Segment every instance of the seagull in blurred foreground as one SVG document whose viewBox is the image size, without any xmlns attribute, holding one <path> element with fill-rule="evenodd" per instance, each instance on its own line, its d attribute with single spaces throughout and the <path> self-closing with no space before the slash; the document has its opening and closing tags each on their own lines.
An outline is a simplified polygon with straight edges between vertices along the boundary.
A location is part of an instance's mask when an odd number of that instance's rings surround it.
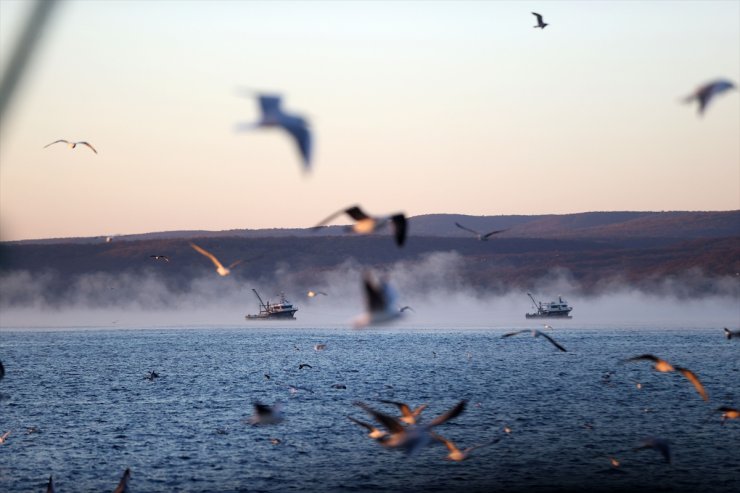
<svg viewBox="0 0 740 493">
<path fill-rule="evenodd" d="M 62 139 L 53 142 L 43 147 L 46 148 L 54 144 L 59 143 L 65 143 L 72 149 L 73 149 L 78 145 L 83 145 L 89 148 L 96 154 L 98 153 L 94 147 L 89 143 L 84 141 L 72 142 Z"/>
<path fill-rule="evenodd" d="M 377 280 L 370 272 L 366 271 L 363 276 L 363 280 L 366 308 L 366 312 L 356 318 L 353 322 L 354 328 L 361 328 L 369 325 L 382 324 L 387 323 L 403 316 L 403 313 L 396 309 L 396 302 L 397 294 L 395 290 L 387 281 L 381 280 Z"/>
<path fill-rule="evenodd" d="M 328 296 L 327 293 L 319 291 L 314 291 L 310 290 L 307 292 L 307 296 L 310 298 L 316 297 L 318 295 Z"/>
<path fill-rule="evenodd" d="M 660 438 L 648 437 L 643 440 L 641 444 L 633 449 L 635 451 L 641 450 L 649 448 L 653 449 L 661 453 L 667 462 L 670 463 L 671 461 L 669 444 L 667 440 Z"/>
<path fill-rule="evenodd" d="M 128 482 L 130 478 L 131 473 L 129 468 L 126 468 L 123 474 L 119 483 L 113 493 L 126 493 L 128 490 Z"/>
<path fill-rule="evenodd" d="M 461 451 L 452 441 L 432 432 L 432 437 L 446 446 L 449 452 L 445 459 L 451 461 L 459 462 L 467 459 L 473 450 L 496 443 L 501 439 L 494 439 L 488 442 L 469 447 Z"/>
<path fill-rule="evenodd" d="M 12 430 L 8 430 L 10 431 L 6 431 L 3 435 L 0 436 L 0 444 L 4 444 L 6 441 Z"/>
<path fill-rule="evenodd" d="M 397 406 L 403 415 L 398 420 L 409 425 L 413 425 L 417 423 L 417 419 L 421 413 L 427 406 L 427 404 L 423 404 L 413 410 L 405 403 L 396 401 L 386 400 L 381 399 L 380 402 Z"/>
<path fill-rule="evenodd" d="M 728 419 L 736 419 L 740 417 L 740 410 L 726 406 L 722 406 L 718 408 L 717 407 L 716 411 L 722 412 L 722 425 Z"/>
<path fill-rule="evenodd" d="M 700 395 L 705 401 L 708 400 L 708 396 L 703 386 L 696 375 L 688 369 L 670 364 L 666 361 L 659 358 L 651 354 L 646 354 L 634 357 L 624 360 L 628 362 L 644 360 L 652 361 L 654 364 L 653 368 L 659 372 L 667 372 L 676 371 L 680 373 L 692 383 Z"/>
<path fill-rule="evenodd" d="M 459 415 L 464 411 L 466 404 L 466 400 L 461 400 L 451 409 L 426 424 L 403 426 L 400 421 L 393 417 L 371 408 L 362 402 L 355 402 L 354 404 L 363 409 L 386 428 L 388 429 L 389 433 L 388 437 L 380 442 L 384 446 L 388 448 L 402 448 L 410 455 L 414 455 L 432 440 L 432 429 Z"/>
<path fill-rule="evenodd" d="M 3 367 L 1 360 L 0 362 L 0 381 L 3 377 L 4 378 L 5 373 L 4 366 Z"/>
<path fill-rule="evenodd" d="M 509 333 L 503 335 L 502 338 L 504 338 L 527 332 L 531 333 L 535 338 L 541 336 L 545 338 L 557 348 L 561 351 L 566 352 L 568 351 L 553 339 L 553 338 L 542 332 L 536 329 L 525 329 Z"/>
<path fill-rule="evenodd" d="M 191 242 L 190 246 L 198 252 L 210 259 L 216 267 L 217 273 L 221 276 L 226 276 L 230 274 L 232 268 L 242 262 L 242 260 L 238 260 L 230 264 L 228 268 L 223 267 L 223 266 L 215 256 L 209 252 L 195 244 Z"/>
<path fill-rule="evenodd" d="M 385 431 L 381 430 L 370 424 L 356 419 L 351 416 L 347 416 L 350 420 L 359 425 L 367 429 L 368 431 L 368 437 L 375 440 L 381 440 L 389 434 Z"/>
<path fill-rule="evenodd" d="M 500 233 L 507 230 L 497 230 L 484 234 L 469 228 L 462 225 L 455 221 L 456 226 L 461 229 L 477 235 L 477 239 L 480 241 L 487 241 L 492 235 Z"/>
<path fill-rule="evenodd" d="M 543 17 L 539 14 L 534 12 L 530 12 L 536 17 L 538 24 L 538 25 L 532 27 L 537 28 L 539 28 L 544 29 L 548 24 L 543 21 Z"/>
<path fill-rule="evenodd" d="M 150 259 L 151 258 L 158 261 L 161 260 L 167 262 L 169 262 L 169 258 L 167 256 L 163 255 L 150 255 Z"/>
<path fill-rule="evenodd" d="M 363 211 L 360 207 L 355 205 L 351 207 L 335 212 L 312 228 L 313 230 L 317 230 L 341 214 L 346 214 L 356 221 L 354 225 L 347 227 L 347 229 L 359 234 L 368 234 L 377 231 L 391 221 L 393 227 L 395 240 L 398 246 L 403 246 L 406 237 L 407 223 L 406 217 L 402 212 L 387 216 L 370 216 Z"/>
<path fill-rule="evenodd" d="M 257 94 L 258 101 L 260 106 L 261 114 L 260 120 L 255 123 L 242 123 L 237 125 L 237 130 L 251 130 L 256 128 L 273 127 L 281 128 L 291 135 L 297 145 L 303 161 L 304 171 L 310 171 L 310 166 L 312 143 L 312 134 L 307 121 L 302 117 L 295 114 L 285 113 L 281 107 L 281 98 L 279 95 Z"/>
<path fill-rule="evenodd" d="M 253 403 L 255 414 L 248 419 L 249 423 L 253 425 L 264 425 L 277 424 L 283 421 L 283 415 L 280 402 L 272 406 L 265 405 L 258 402 Z"/>
<path fill-rule="evenodd" d="M 410 306 L 407 305 L 402 307 L 399 310 L 401 313 L 405 311 L 409 310 L 413 312 L 415 312 L 415 310 Z"/>
<path fill-rule="evenodd" d="M 53 493 L 55 492 L 52 475 L 50 475 L 49 480 L 47 484 L 47 493 Z"/>
<path fill-rule="evenodd" d="M 698 103 L 698 111 L 699 115 L 703 115 L 704 112 L 712 99 L 719 94 L 735 88 L 736 87 L 734 83 L 728 80 L 719 79 L 708 83 L 707 83 L 697 88 L 694 92 L 684 99 L 684 103 L 690 103 L 697 99 Z"/>
<path fill-rule="evenodd" d="M 740 331 L 732 331 L 726 327 L 722 330 L 724 330 L 725 336 L 728 340 L 733 339 L 731 338 L 736 337 L 740 338 Z"/>
</svg>

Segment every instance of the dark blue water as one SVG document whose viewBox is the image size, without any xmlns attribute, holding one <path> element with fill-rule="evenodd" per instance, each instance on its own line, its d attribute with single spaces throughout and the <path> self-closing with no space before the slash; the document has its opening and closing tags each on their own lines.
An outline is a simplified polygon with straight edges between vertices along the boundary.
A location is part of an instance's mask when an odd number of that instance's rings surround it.
<svg viewBox="0 0 740 493">
<path fill-rule="evenodd" d="M 0 356 L 7 374 L 0 384 L 0 431 L 13 430 L 5 444 L 0 445 L 0 492 L 42 492 L 51 473 L 59 493 L 112 491 L 126 466 L 132 468 L 131 491 L 210 491 L 556 491 L 563 490 L 740 491 L 740 419 L 721 425 L 718 405 L 740 406 L 740 341 L 726 341 L 719 330 L 633 329 L 557 330 L 550 333 L 570 351 L 562 354 L 544 340 L 523 336 L 501 339 L 502 330 L 389 329 L 374 331 L 279 328 L 256 329 L 30 330 L 0 331 Z M 415 405 L 430 403 L 423 416 L 429 419 L 467 398 L 466 412 L 437 430 L 463 447 L 503 435 L 504 425 L 513 431 L 498 443 L 476 450 L 469 460 L 459 463 L 445 462 L 446 448 L 435 443 L 413 457 L 379 446 L 345 416 L 371 421 L 352 401 L 360 400 L 392 414 L 394 409 L 378 399 L 396 399 Z M 704 402 L 683 376 L 652 371 L 648 362 L 623 364 L 621 359 L 649 352 L 695 371 L 709 392 L 710 402 Z M 285 421 L 279 425 L 257 427 L 246 424 L 254 400 L 284 403 Z M 661 436 L 672 443 L 673 461 L 668 465 L 655 450 L 631 451 L 644 436 Z M 620 459 L 622 474 L 610 471 L 610 455 Z M 152 369 L 162 376 L 153 382 L 142 377 Z M 316 343 L 326 343 L 324 352 L 312 349 Z M 299 371 L 301 362 L 313 366 Z M 607 383 L 602 376 L 614 370 Z"/>
</svg>

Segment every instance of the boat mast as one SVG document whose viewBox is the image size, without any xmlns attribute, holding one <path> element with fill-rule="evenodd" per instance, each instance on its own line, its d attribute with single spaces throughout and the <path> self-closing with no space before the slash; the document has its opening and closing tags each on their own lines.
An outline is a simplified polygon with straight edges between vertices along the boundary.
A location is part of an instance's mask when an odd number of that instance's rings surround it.
<svg viewBox="0 0 740 493">
<path fill-rule="evenodd" d="M 527 292 L 528 295 L 532 301 L 535 309 L 540 310 L 538 309 L 542 306 L 532 297 L 531 293 Z"/>
<path fill-rule="evenodd" d="M 255 288 L 252 288 L 252 290 L 258 299 L 262 308 L 265 310 L 269 309 L 267 307 L 258 293 Z"/>
</svg>

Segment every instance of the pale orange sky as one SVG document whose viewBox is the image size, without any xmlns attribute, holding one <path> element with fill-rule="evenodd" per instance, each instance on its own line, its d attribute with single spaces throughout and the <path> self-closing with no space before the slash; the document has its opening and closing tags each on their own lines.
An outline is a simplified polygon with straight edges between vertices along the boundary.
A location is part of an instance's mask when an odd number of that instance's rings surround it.
<svg viewBox="0 0 740 493">
<path fill-rule="evenodd" d="M 284 227 L 309 227 L 335 210 L 359 202 L 371 213 L 405 211 L 408 215 L 449 212 L 478 215 L 564 213 L 598 210 L 727 210 L 740 208 L 740 94 L 736 91 L 719 96 L 701 119 L 694 108 L 679 102 L 699 84 L 720 77 L 740 82 L 740 2 L 169 2 L 83 2 L 70 0 L 59 6 L 0 132 L 0 240 L 106 235 L 167 230 Z M 314 172 L 304 177 L 292 142 L 277 129 L 235 134 L 234 124 L 257 119 L 255 102 L 237 95 L 240 86 L 284 93 L 284 106 L 310 118 L 315 134 Z M 0 61 L 3 67 L 28 7 L 25 2 L 0 0 Z M 59 138 L 91 141 L 100 153 L 60 146 L 42 147 Z M 544 30 L 534 29 L 532 10 L 542 13 L 550 25 Z"/>
</svg>

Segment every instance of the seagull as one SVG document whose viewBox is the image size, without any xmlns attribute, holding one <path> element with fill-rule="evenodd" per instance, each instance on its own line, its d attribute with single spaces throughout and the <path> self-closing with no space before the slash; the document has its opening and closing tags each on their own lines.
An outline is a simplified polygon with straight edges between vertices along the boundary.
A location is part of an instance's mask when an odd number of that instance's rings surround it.
<svg viewBox="0 0 740 493">
<path fill-rule="evenodd" d="M 388 433 L 370 424 L 356 419 L 351 416 L 347 416 L 350 420 L 368 430 L 368 437 L 375 440 L 381 440 L 387 437 Z"/>
<path fill-rule="evenodd" d="M 553 338 L 542 332 L 536 329 L 525 329 L 509 333 L 503 335 L 502 338 L 513 336 L 521 333 L 530 332 L 535 338 L 541 336 L 545 338 L 557 348 L 561 351 L 566 352 L 568 351 L 553 339 Z"/>
<path fill-rule="evenodd" d="M 154 371 L 150 371 L 144 378 L 145 379 L 152 381 L 159 377 L 159 374 Z"/>
<path fill-rule="evenodd" d="M 722 412 L 722 425 L 728 419 L 736 419 L 740 417 L 740 410 L 726 406 L 722 406 L 718 408 L 717 407 L 716 411 Z"/>
<path fill-rule="evenodd" d="M 455 223 L 456 226 L 461 229 L 472 233 L 476 235 L 479 241 L 487 241 L 492 235 L 500 233 L 507 230 L 497 230 L 484 234 L 474 230 L 466 227 L 456 222 Z"/>
<path fill-rule="evenodd" d="M 415 312 L 415 310 L 411 307 L 407 305 L 408 306 L 404 306 L 399 309 L 399 312 L 403 312 L 409 310 L 413 312 Z"/>
<path fill-rule="evenodd" d="M 121 479 L 113 493 L 126 493 L 128 490 L 128 482 L 130 478 L 131 473 L 129 468 L 126 468 L 121 478 Z"/>
<path fill-rule="evenodd" d="M 47 484 L 47 493 L 53 493 L 55 492 L 54 488 L 52 475 L 50 475 L 49 480 Z"/>
<path fill-rule="evenodd" d="M 259 402 L 253 403 L 255 414 L 248 419 L 249 423 L 253 425 L 264 425 L 277 424 L 283 421 L 283 416 L 280 403 L 277 403 L 273 406 L 264 405 Z"/>
<path fill-rule="evenodd" d="M 4 366 L 3 367 L 1 360 L 0 363 L 0 380 L 4 378 L 5 373 Z"/>
<path fill-rule="evenodd" d="M 539 25 L 533 26 L 535 28 L 539 28 L 544 29 L 548 24 L 544 22 L 543 21 L 543 16 L 537 13 L 533 12 L 531 13 L 536 17 L 538 24 Z"/>
<path fill-rule="evenodd" d="M 238 260 L 230 264 L 228 268 L 224 267 L 214 255 L 202 248 L 195 244 L 191 242 L 190 246 L 198 252 L 210 259 L 216 267 L 217 272 L 221 277 L 226 276 L 230 274 L 232 268 L 242 262 L 242 260 Z"/>
<path fill-rule="evenodd" d="M 403 313 L 397 310 L 395 301 L 397 297 L 396 291 L 388 282 L 381 280 L 376 280 L 370 272 L 366 271 L 363 276 L 363 282 L 366 306 L 366 312 L 359 316 L 354 321 L 354 328 L 360 328 L 370 325 L 387 323 L 403 316 Z"/>
<path fill-rule="evenodd" d="M 472 451 L 479 448 L 496 443 L 501 439 L 495 439 L 485 443 L 472 446 L 461 451 L 452 441 L 432 432 L 432 437 L 446 446 L 449 452 L 445 459 L 451 461 L 460 462 L 467 459 Z"/>
<path fill-rule="evenodd" d="M 293 138 L 297 145 L 303 162 L 304 171 L 310 171 L 310 165 L 312 145 L 312 133 L 309 127 L 309 123 L 302 117 L 295 114 L 285 113 L 281 107 L 281 96 L 277 95 L 257 94 L 261 112 L 261 119 L 255 123 L 242 123 L 237 125 L 237 130 L 251 130 L 255 128 L 275 127 L 283 129 Z"/>
<path fill-rule="evenodd" d="M 712 99 L 717 95 L 729 90 L 736 88 L 736 85 L 732 82 L 728 80 L 719 79 L 707 83 L 699 87 L 691 94 L 684 99 L 684 103 L 690 103 L 697 99 L 698 103 L 698 111 L 699 115 L 703 115 L 704 112 Z"/>
<path fill-rule="evenodd" d="M 0 444 L 4 444 L 6 441 L 12 430 L 8 430 L 10 431 L 6 431 L 3 435 L 0 436 Z"/>
<path fill-rule="evenodd" d="M 406 217 L 402 212 L 387 216 L 370 216 L 363 211 L 359 206 L 355 205 L 331 214 L 311 229 L 316 230 L 328 223 L 341 214 L 348 214 L 355 222 L 355 224 L 346 228 L 358 234 L 368 234 L 376 231 L 383 227 L 389 222 L 391 222 L 394 230 L 395 241 L 399 247 L 403 246 L 406 237 L 407 223 Z"/>
<path fill-rule="evenodd" d="M 307 296 L 310 298 L 316 297 L 318 295 L 328 296 L 327 293 L 319 291 L 314 291 L 310 290 L 307 292 Z"/>
<path fill-rule="evenodd" d="M 309 364 L 299 364 L 299 370 L 303 369 L 305 367 L 312 369 L 313 367 Z"/>
<path fill-rule="evenodd" d="M 740 338 L 740 331 L 732 331 L 726 327 L 722 330 L 724 330 L 725 336 L 728 340 L 733 339 L 731 338 L 736 337 Z"/>
<path fill-rule="evenodd" d="M 98 153 L 94 147 L 89 143 L 84 141 L 72 142 L 62 139 L 53 142 L 43 147 L 46 148 L 54 144 L 59 143 L 65 143 L 72 149 L 73 149 L 78 145 L 83 145 L 88 147 L 89 148 L 96 154 Z"/>
<path fill-rule="evenodd" d="M 158 260 L 162 260 L 166 262 L 169 262 L 169 258 L 167 256 L 163 255 L 150 255 L 150 259 L 151 258 L 158 261 Z"/>
<path fill-rule="evenodd" d="M 381 399 L 380 402 L 397 406 L 402 413 L 402 417 L 398 418 L 400 421 L 409 425 L 413 425 L 417 423 L 417 419 L 421 413 L 427 406 L 427 404 L 423 404 L 413 410 L 405 403 L 401 402 L 386 400 Z"/>
<path fill-rule="evenodd" d="M 326 344 L 322 343 L 319 343 L 314 345 L 314 350 L 317 351 L 321 351 L 326 349 Z"/>
<path fill-rule="evenodd" d="M 651 448 L 661 453 L 665 459 L 667 463 L 671 462 L 669 442 L 667 440 L 660 438 L 648 437 L 643 440 L 641 444 L 633 449 L 635 451 Z"/>
<path fill-rule="evenodd" d="M 388 438 L 379 443 L 388 448 L 402 448 L 410 455 L 414 455 L 424 446 L 432 440 L 431 430 L 435 427 L 440 425 L 457 416 L 464 411 L 466 404 L 466 400 L 461 400 L 451 409 L 426 424 L 420 425 L 411 425 L 404 427 L 398 419 L 371 408 L 362 402 L 355 402 L 355 405 L 363 409 L 381 424 L 388 429 L 389 433 Z"/>
<path fill-rule="evenodd" d="M 648 360 L 655 363 L 653 367 L 657 372 L 667 372 L 676 371 L 680 373 L 692 383 L 702 398 L 706 401 L 708 400 L 708 395 L 695 373 L 685 368 L 671 365 L 670 363 L 655 356 L 650 354 L 646 354 L 634 357 L 624 360 L 628 362 L 644 360 Z"/>
</svg>

